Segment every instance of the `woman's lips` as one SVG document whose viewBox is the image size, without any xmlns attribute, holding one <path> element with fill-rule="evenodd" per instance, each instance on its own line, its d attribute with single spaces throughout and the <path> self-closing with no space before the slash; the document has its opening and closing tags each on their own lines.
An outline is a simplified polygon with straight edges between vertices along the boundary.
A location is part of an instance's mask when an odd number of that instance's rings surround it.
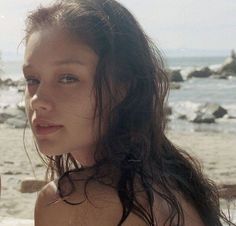
<svg viewBox="0 0 236 226">
<path fill-rule="evenodd" d="M 40 135 L 39 136 L 51 134 L 56 132 L 62 128 L 64 127 L 60 125 L 56 126 L 50 126 L 46 127 L 40 126 L 39 125 L 35 127 L 36 129 L 36 135 Z"/>
<path fill-rule="evenodd" d="M 42 136 L 52 134 L 56 132 L 62 128 L 63 128 L 63 126 L 53 122 L 50 120 L 43 118 L 35 118 L 32 122 L 35 132 L 37 136 Z"/>
</svg>

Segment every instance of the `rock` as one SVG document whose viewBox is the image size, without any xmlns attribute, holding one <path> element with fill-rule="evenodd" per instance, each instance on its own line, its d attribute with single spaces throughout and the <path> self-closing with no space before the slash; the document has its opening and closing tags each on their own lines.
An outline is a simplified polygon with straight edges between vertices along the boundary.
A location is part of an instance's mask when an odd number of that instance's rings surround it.
<svg viewBox="0 0 236 226">
<path fill-rule="evenodd" d="M 39 163 L 35 165 L 36 168 L 40 168 L 45 166 L 44 165 L 40 163 Z"/>
<path fill-rule="evenodd" d="M 234 49 L 232 50 L 231 51 L 231 58 L 236 59 L 236 54 Z"/>
<path fill-rule="evenodd" d="M 19 87 L 23 87 L 24 85 L 24 81 L 22 80 L 14 81 L 10 78 L 8 78 L 4 80 L 0 79 L 0 85 L 5 86 L 10 86 Z"/>
<path fill-rule="evenodd" d="M 216 118 L 221 118 L 228 113 L 226 109 L 225 109 L 219 105 L 215 103 L 207 103 L 199 107 L 199 109 L 198 109 L 201 113 L 213 115 Z"/>
<path fill-rule="evenodd" d="M 19 93 L 21 93 L 25 92 L 25 87 L 24 86 L 20 86 L 17 88 Z"/>
<path fill-rule="evenodd" d="M 187 115 L 183 114 L 179 114 L 177 117 L 177 119 L 186 120 L 187 119 Z"/>
<path fill-rule="evenodd" d="M 194 115 L 194 117 L 192 117 L 188 120 L 194 123 L 215 123 L 215 117 L 211 114 L 204 113 L 200 112 L 196 112 Z"/>
<path fill-rule="evenodd" d="M 25 103 L 26 102 L 22 101 L 17 104 L 17 108 L 25 113 Z"/>
<path fill-rule="evenodd" d="M 200 78 L 206 78 L 210 76 L 212 76 L 210 75 L 214 73 L 207 67 L 205 67 L 199 70 L 196 70 L 189 73 L 187 76 L 188 79 L 193 77 Z"/>
<path fill-rule="evenodd" d="M 0 114 L 0 120 L 3 119 L 1 120 L 6 120 L 10 118 L 15 118 L 20 119 L 24 121 L 26 120 L 26 116 L 24 112 L 21 110 L 20 110 L 16 107 L 8 107 L 4 109 L 3 110 Z"/>
<path fill-rule="evenodd" d="M 8 86 L 16 86 L 16 83 L 11 79 L 9 78 L 1 81 L 1 85 Z"/>
<path fill-rule="evenodd" d="M 7 175 L 21 175 L 22 173 L 23 172 L 15 171 L 16 172 L 12 171 L 8 171 L 2 174 Z"/>
<path fill-rule="evenodd" d="M 170 106 L 166 106 L 165 109 L 165 114 L 170 115 L 172 114 L 172 108 Z"/>
<path fill-rule="evenodd" d="M 232 115 L 230 115 L 229 114 L 228 119 L 236 119 L 236 116 Z"/>
<path fill-rule="evenodd" d="M 181 87 L 181 85 L 174 82 L 171 82 L 170 85 L 170 89 L 180 89 Z"/>
<path fill-rule="evenodd" d="M 224 199 L 228 199 L 228 200 L 236 198 L 236 185 L 232 184 L 234 185 L 222 185 L 218 186 L 218 189 L 220 197 Z"/>
<path fill-rule="evenodd" d="M 4 123 L 7 119 L 12 117 L 13 116 L 7 113 L 3 112 L 4 113 L 0 113 L 0 123 Z"/>
<path fill-rule="evenodd" d="M 228 79 L 228 75 L 224 74 L 214 74 L 210 76 L 213 78 L 216 79 Z"/>
<path fill-rule="evenodd" d="M 233 71 L 229 72 L 231 71 L 224 71 L 221 73 L 224 77 L 225 75 L 228 79 L 232 77 L 236 77 L 236 72 L 231 72 Z"/>
<path fill-rule="evenodd" d="M 184 81 L 182 76 L 180 72 L 180 70 L 172 70 L 174 71 L 169 71 L 170 81 L 173 82 L 183 82 Z"/>
<path fill-rule="evenodd" d="M 15 118 L 11 118 L 7 119 L 4 123 L 8 125 L 9 125 L 14 128 L 22 128 L 22 129 L 26 127 L 26 120 L 19 119 Z"/>
<path fill-rule="evenodd" d="M 23 193 L 31 193 L 39 191 L 45 186 L 47 182 L 42 180 L 30 179 L 25 179 L 27 180 L 23 180 L 21 184 L 20 192 Z"/>
<path fill-rule="evenodd" d="M 17 107 L 13 108 L 11 107 L 7 107 L 9 108 L 3 109 L 3 110 L 0 114 L 0 123 L 5 123 L 9 125 L 14 128 L 25 128 L 26 121 L 27 121 L 25 113 L 21 110 L 17 109 Z"/>
<path fill-rule="evenodd" d="M 15 174 L 11 171 L 7 171 L 7 172 L 2 173 L 5 175 L 13 175 Z"/>
<path fill-rule="evenodd" d="M 187 118 L 190 122 L 197 123 L 215 123 L 215 119 L 224 117 L 227 113 L 227 110 L 220 106 L 220 105 L 213 103 L 207 103 L 198 107 L 198 108 L 194 113 L 187 116 Z"/>
<path fill-rule="evenodd" d="M 236 75 L 236 58 L 235 58 L 231 56 L 231 57 L 226 58 L 226 59 L 221 68 L 219 71 L 220 74 L 224 73 L 228 73 L 232 75 Z"/>
</svg>

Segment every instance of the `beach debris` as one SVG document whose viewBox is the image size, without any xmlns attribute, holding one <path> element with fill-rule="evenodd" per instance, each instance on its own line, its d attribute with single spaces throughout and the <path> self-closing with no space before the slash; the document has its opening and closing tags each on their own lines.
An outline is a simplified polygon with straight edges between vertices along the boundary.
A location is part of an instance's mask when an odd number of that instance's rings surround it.
<svg viewBox="0 0 236 226">
<path fill-rule="evenodd" d="M 5 172 L 2 174 L 7 175 L 20 175 L 23 173 L 18 171 L 12 171 L 10 170 Z"/>
<path fill-rule="evenodd" d="M 11 171 L 7 171 L 7 172 L 2 173 L 5 175 L 13 175 L 15 174 Z"/>
<path fill-rule="evenodd" d="M 183 82 L 184 80 L 181 74 L 180 70 L 170 70 L 167 72 L 169 76 L 171 82 Z"/>
<path fill-rule="evenodd" d="M 219 185 L 218 188 L 219 193 L 220 197 L 221 198 L 229 200 L 234 199 L 236 198 L 236 184 L 222 184 L 224 185 Z"/>
<path fill-rule="evenodd" d="M 30 179 L 26 179 L 22 181 L 21 184 L 20 192 L 23 193 L 33 193 L 41 190 L 47 183 L 47 182 L 43 180 Z"/>
<path fill-rule="evenodd" d="M 4 164 L 14 164 L 14 162 L 12 161 L 4 161 Z"/>
<path fill-rule="evenodd" d="M 44 164 L 40 163 L 39 163 L 34 166 L 37 168 L 45 167 L 44 166 Z"/>
<path fill-rule="evenodd" d="M 199 78 L 206 78 L 210 77 L 213 73 L 208 67 L 203 67 L 205 68 L 198 69 L 191 72 L 187 75 L 187 79 L 194 78 L 192 77 Z"/>
</svg>

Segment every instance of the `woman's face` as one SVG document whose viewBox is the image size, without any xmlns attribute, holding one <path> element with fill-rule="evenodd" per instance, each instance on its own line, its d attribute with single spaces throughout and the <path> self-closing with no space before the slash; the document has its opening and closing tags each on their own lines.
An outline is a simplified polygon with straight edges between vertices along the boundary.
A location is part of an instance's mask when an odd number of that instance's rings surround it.
<svg viewBox="0 0 236 226">
<path fill-rule="evenodd" d="M 79 162 L 89 165 L 93 161 L 91 157 L 94 150 L 96 135 L 96 121 L 93 120 L 95 101 L 93 86 L 94 78 L 98 61 L 98 57 L 94 51 L 88 46 L 71 38 L 68 33 L 58 28 L 45 28 L 31 34 L 27 42 L 26 46 L 23 69 L 24 75 L 27 82 L 25 94 L 26 111 L 30 125 L 39 149 L 43 154 L 51 156 L 67 153 L 72 153 Z"/>
</svg>

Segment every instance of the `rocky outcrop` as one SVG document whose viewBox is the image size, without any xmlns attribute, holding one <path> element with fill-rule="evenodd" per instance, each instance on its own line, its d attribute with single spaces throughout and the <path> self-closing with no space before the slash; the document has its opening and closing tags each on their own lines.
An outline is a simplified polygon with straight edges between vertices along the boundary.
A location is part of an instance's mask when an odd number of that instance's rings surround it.
<svg viewBox="0 0 236 226">
<path fill-rule="evenodd" d="M 204 68 L 190 72 L 187 76 L 187 79 L 194 78 L 192 77 L 201 78 L 206 78 L 210 77 L 213 73 L 208 67 L 204 67 Z"/>
<path fill-rule="evenodd" d="M 170 71 L 168 72 L 170 79 L 171 82 L 183 82 L 184 80 L 181 74 L 180 70 L 172 70 L 174 71 Z"/>
<path fill-rule="evenodd" d="M 194 113 L 196 114 L 190 115 L 192 116 L 188 118 L 189 121 L 195 123 L 206 123 L 210 124 L 211 123 L 215 123 L 215 117 L 213 115 L 205 113 L 199 112 Z"/>
<path fill-rule="evenodd" d="M 12 86 L 16 87 L 18 83 L 16 82 L 18 81 L 13 81 L 12 79 L 8 78 L 9 79 L 1 80 L 0 81 L 0 85 L 8 86 Z"/>
<path fill-rule="evenodd" d="M 25 113 L 25 103 L 26 102 L 22 101 L 17 104 L 17 108 Z"/>
<path fill-rule="evenodd" d="M 46 182 L 42 180 L 30 179 L 26 179 L 22 181 L 21 184 L 20 192 L 23 193 L 31 193 L 39 191 L 46 185 Z"/>
<path fill-rule="evenodd" d="M 170 85 L 170 89 L 172 89 L 175 90 L 173 89 L 177 90 L 181 88 L 181 85 L 180 84 L 175 82 L 171 82 Z"/>
<path fill-rule="evenodd" d="M 224 117 L 227 113 L 228 114 L 227 110 L 215 103 L 206 103 L 202 105 L 201 105 L 193 112 L 188 113 L 186 114 L 182 114 L 178 116 L 178 119 L 182 119 L 184 120 L 186 119 L 191 122 L 196 123 L 215 123 L 216 119 Z"/>
<path fill-rule="evenodd" d="M 15 108 L 9 107 L 8 107 L 4 109 L 0 112 L 0 123 L 4 123 L 14 128 L 24 128 L 25 126 L 26 120 L 26 116 L 24 112 L 25 111 L 19 110 L 16 106 Z"/>
<path fill-rule="evenodd" d="M 220 74 L 230 75 L 232 76 L 236 76 L 236 55 L 234 51 L 232 51 L 231 54 L 231 56 L 227 58 L 226 59 L 219 71 Z"/>
<path fill-rule="evenodd" d="M 224 74 L 214 74 L 210 76 L 212 77 L 210 78 L 219 79 L 224 79 L 224 80 L 228 79 L 228 75 Z"/>
<path fill-rule="evenodd" d="M 216 118 L 221 118 L 225 115 L 227 114 L 227 110 L 222 107 L 219 105 L 215 103 L 207 103 L 205 104 L 200 106 L 198 110 L 200 112 L 204 114 L 207 114 L 212 115 Z"/>
<path fill-rule="evenodd" d="M 172 112 L 172 108 L 169 106 L 165 106 L 164 110 L 166 115 L 170 115 L 174 112 Z"/>
<path fill-rule="evenodd" d="M 15 81 L 10 78 L 5 79 L 1 79 L 0 77 L 0 86 L 9 86 L 18 87 L 19 89 L 23 89 L 23 88 L 25 85 L 24 81 L 22 80 Z"/>
</svg>

